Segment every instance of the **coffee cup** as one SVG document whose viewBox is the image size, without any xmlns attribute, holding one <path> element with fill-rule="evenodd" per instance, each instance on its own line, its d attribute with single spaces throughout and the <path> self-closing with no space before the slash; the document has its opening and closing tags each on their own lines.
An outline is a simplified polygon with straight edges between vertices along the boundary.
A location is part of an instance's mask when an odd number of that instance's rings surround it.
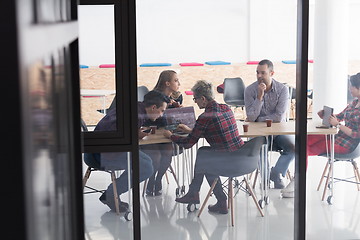
<svg viewBox="0 0 360 240">
<path fill-rule="evenodd" d="M 267 127 L 271 127 L 272 123 L 272 119 L 266 119 L 266 123 Z"/>
<path fill-rule="evenodd" d="M 247 124 L 243 124 L 243 130 L 244 132 L 248 132 L 249 125 Z"/>
</svg>

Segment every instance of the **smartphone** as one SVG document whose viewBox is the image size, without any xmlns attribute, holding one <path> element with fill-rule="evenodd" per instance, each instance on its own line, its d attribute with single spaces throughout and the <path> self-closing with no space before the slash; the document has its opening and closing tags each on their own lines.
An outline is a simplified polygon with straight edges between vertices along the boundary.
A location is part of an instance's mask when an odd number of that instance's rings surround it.
<svg viewBox="0 0 360 240">
<path fill-rule="evenodd" d="M 141 131 L 145 133 L 150 133 L 151 129 L 147 129 L 145 130 Z"/>
</svg>

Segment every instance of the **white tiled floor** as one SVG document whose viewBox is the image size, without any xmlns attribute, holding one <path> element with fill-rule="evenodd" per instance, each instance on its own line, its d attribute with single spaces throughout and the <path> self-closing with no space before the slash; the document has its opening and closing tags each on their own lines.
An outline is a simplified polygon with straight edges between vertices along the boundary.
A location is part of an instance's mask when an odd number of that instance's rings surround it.
<svg viewBox="0 0 360 240">
<path fill-rule="evenodd" d="M 270 203 L 264 209 L 265 217 L 261 217 L 250 197 L 241 191 L 235 198 L 235 227 L 230 227 L 230 215 L 214 215 L 205 210 L 200 218 L 196 217 L 197 212 L 189 213 L 184 204 L 179 204 L 174 201 L 176 184 L 169 173 L 170 184 L 166 183 L 165 176 L 163 182 L 164 192 L 162 196 L 141 198 L 141 214 L 142 230 L 141 234 L 142 238 L 152 240 L 156 239 L 179 240 L 187 239 L 196 240 L 212 239 L 216 240 L 227 239 L 293 239 L 294 223 L 293 217 L 294 205 L 294 199 L 280 198 L 280 190 L 270 189 Z M 321 192 L 315 191 L 326 160 L 318 157 L 309 157 L 307 189 L 307 239 L 313 240 L 324 239 L 360 239 L 360 194 L 354 184 L 335 182 L 333 206 L 321 201 Z M 99 194 L 84 194 L 85 207 L 86 239 L 132 239 L 132 221 L 127 222 L 122 216 L 117 216 L 98 200 Z M 111 181 L 107 173 L 94 173 L 89 180 L 89 185 L 104 188 Z M 336 163 L 335 175 L 347 174 L 353 174 L 350 164 Z M 204 180 L 201 198 L 203 200 L 209 187 Z M 127 202 L 127 194 L 120 198 Z M 215 198 L 211 197 L 209 203 L 215 203 Z M 260 190 L 256 188 L 259 197 Z"/>
</svg>

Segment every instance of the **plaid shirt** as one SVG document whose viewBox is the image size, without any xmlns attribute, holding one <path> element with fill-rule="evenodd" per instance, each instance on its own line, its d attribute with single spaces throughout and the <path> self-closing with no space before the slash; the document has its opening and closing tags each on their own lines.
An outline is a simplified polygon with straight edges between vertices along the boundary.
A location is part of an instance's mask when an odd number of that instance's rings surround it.
<svg viewBox="0 0 360 240">
<path fill-rule="evenodd" d="M 213 149 L 214 148 L 216 151 L 231 152 L 238 150 L 244 143 L 239 134 L 235 118 L 232 111 L 227 105 L 223 104 L 219 104 L 215 101 L 212 101 L 206 106 L 204 114 L 203 112 L 196 121 L 195 125 L 191 133 L 186 137 L 172 135 L 171 140 L 178 144 L 180 147 L 189 148 L 198 142 L 199 138 L 204 137 Z"/>
<path fill-rule="evenodd" d="M 345 120 L 345 126 L 349 127 L 352 131 L 352 132 L 351 136 L 346 135 L 345 133 L 340 130 L 339 131 L 335 136 L 335 144 L 337 144 L 348 149 L 352 150 L 356 147 L 360 140 L 360 108 L 358 108 L 354 107 L 358 104 L 359 100 L 355 99 L 352 103 L 347 106 L 341 113 L 335 115 L 340 122 Z"/>
</svg>

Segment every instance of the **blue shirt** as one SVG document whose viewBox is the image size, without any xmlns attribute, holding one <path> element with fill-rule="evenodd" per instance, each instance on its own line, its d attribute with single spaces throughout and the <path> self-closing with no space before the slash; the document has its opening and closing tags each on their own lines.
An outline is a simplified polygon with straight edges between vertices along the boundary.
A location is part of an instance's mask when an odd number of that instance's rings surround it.
<svg viewBox="0 0 360 240">
<path fill-rule="evenodd" d="M 288 110 L 289 100 L 289 92 L 288 87 L 281 83 L 273 79 L 272 80 L 272 85 L 270 90 L 264 94 L 263 98 L 261 101 L 257 98 L 258 92 L 258 82 L 254 82 L 245 89 L 245 106 L 247 118 L 250 122 L 262 122 L 267 119 L 271 119 L 275 122 L 282 122 L 286 121 L 286 114 Z"/>
</svg>

